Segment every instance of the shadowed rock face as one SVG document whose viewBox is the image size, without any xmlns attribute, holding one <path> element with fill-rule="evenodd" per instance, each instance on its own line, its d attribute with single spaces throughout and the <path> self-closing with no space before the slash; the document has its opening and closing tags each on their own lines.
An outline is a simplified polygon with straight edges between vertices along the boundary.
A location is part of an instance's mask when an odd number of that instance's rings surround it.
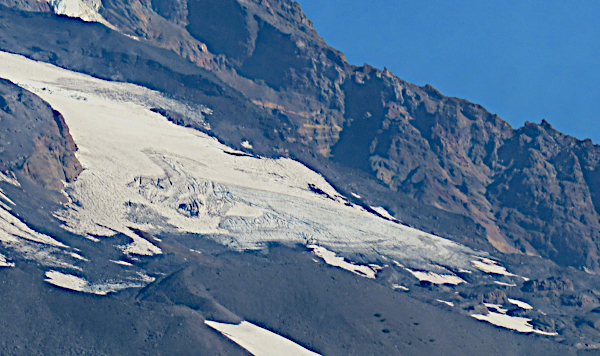
<svg viewBox="0 0 600 356">
<path fill-rule="evenodd" d="M 4 170 L 19 171 L 41 186 L 50 189 L 63 189 L 63 182 L 72 182 L 81 171 L 82 167 L 75 156 L 76 147 L 62 116 L 45 102 L 35 95 L 21 88 L 6 80 L 0 79 L 0 169 Z"/>
<path fill-rule="evenodd" d="M 227 144 L 238 147 L 243 140 L 252 141 L 254 154 L 291 156 L 320 171 L 340 190 L 346 193 L 357 192 L 365 205 L 386 207 L 398 220 L 424 230 L 431 231 L 478 248 L 543 256 L 563 265 L 598 269 L 598 248 L 600 193 L 597 146 L 556 132 L 548 123 L 530 124 L 517 130 L 480 106 L 464 100 L 446 97 L 430 86 L 420 87 L 403 81 L 391 73 L 368 66 L 356 67 L 346 63 L 342 53 L 328 46 L 318 35 L 296 2 L 285 0 L 176 0 L 105 0 L 100 11 L 107 21 L 124 33 L 137 38 L 140 42 L 129 41 L 126 49 L 120 49 L 115 35 L 94 24 L 78 25 L 90 33 L 89 42 L 65 43 L 50 37 L 42 48 L 28 44 L 27 33 L 6 41 L 2 48 L 106 78 L 135 82 L 192 101 L 201 100 L 217 113 L 209 120 L 214 134 Z M 181 61 L 159 51 L 153 51 L 150 47 L 160 47 L 176 53 Z M 120 62 L 115 66 L 106 66 L 105 61 Z M 2 36 L 16 36 L 14 31 Z M 76 52 L 67 56 L 64 50 Z"/>
</svg>

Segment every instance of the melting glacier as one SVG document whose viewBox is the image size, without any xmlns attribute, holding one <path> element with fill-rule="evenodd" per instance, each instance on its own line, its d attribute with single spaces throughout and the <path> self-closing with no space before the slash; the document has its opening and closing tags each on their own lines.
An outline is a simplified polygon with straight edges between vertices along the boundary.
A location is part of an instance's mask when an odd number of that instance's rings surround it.
<svg viewBox="0 0 600 356">
<path fill-rule="evenodd" d="M 130 84 L 108 82 L 8 53 L 1 52 L 0 76 L 34 92 L 63 114 L 78 148 L 77 157 L 85 169 L 76 181 L 64 187 L 70 202 L 54 214 L 70 232 L 94 239 L 120 233 L 130 237 L 131 243 L 121 247 L 124 254 L 153 256 L 162 252 L 160 248 L 135 233 L 133 229 L 159 234 L 172 232 L 203 234 L 235 250 L 263 249 L 270 242 L 321 246 L 351 260 L 360 257 L 362 263 L 380 262 L 385 257 L 394 258 L 413 268 L 422 270 L 431 264 L 467 268 L 474 256 L 486 255 L 443 238 L 384 219 L 346 200 L 320 175 L 296 161 L 287 158 L 273 159 L 229 154 L 236 152 L 205 133 L 176 125 L 149 109 L 160 106 L 188 115 L 194 110 L 151 90 Z M 212 112 L 207 107 L 197 107 L 195 121 Z M 315 187 L 326 194 L 314 194 Z"/>
</svg>

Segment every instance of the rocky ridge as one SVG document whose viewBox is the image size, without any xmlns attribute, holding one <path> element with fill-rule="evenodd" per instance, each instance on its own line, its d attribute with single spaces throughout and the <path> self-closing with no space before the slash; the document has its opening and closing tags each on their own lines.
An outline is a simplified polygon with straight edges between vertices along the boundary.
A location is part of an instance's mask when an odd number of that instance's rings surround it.
<svg viewBox="0 0 600 356">
<path fill-rule="evenodd" d="M 53 109 L 37 96 L 6 80 L 0 78 L 0 171 L 8 171 L 19 172 L 45 188 L 59 190 L 64 187 L 64 182 L 72 182 L 82 170 L 81 166 L 75 155 L 77 149 L 62 115 Z"/>
</svg>

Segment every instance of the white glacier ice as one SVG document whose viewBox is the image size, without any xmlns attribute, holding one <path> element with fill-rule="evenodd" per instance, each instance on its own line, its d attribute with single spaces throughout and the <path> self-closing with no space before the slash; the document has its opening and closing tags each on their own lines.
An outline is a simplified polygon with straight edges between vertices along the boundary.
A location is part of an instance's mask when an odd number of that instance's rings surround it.
<svg viewBox="0 0 600 356">
<path fill-rule="evenodd" d="M 151 232 L 182 232 L 208 234 L 218 242 L 238 250 L 259 249 L 271 242 L 315 244 L 341 255 L 353 255 L 359 253 L 371 262 L 381 256 L 388 256 L 420 270 L 432 263 L 466 269 L 474 256 L 484 255 L 452 241 L 383 219 L 347 202 L 321 175 L 290 158 L 268 159 L 226 154 L 233 150 L 200 131 L 175 125 L 149 109 L 156 106 L 185 111 L 190 109 L 153 91 L 131 84 L 108 82 L 0 51 L 0 77 L 8 79 L 37 94 L 63 115 L 78 149 L 77 156 L 84 169 L 76 181 L 67 185 L 65 190 L 71 201 L 66 208 L 55 213 L 64 223 L 65 228 L 74 233 L 93 238 L 121 233 L 131 237 L 132 243 L 122 248 L 126 253 L 148 255 L 161 253 L 160 249 L 133 232 L 129 227 Z M 328 196 L 316 194 L 309 187 L 317 187 Z M 458 283 L 460 278 L 453 276 L 452 280 Z"/>
</svg>

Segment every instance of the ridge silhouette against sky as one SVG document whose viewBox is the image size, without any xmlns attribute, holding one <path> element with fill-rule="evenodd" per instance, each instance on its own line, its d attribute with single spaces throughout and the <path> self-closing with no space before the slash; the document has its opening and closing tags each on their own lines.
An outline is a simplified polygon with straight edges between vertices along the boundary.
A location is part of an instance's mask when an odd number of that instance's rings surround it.
<svg viewBox="0 0 600 356">
<path fill-rule="evenodd" d="M 483 105 L 492 113 L 496 113 L 515 127 L 521 127 L 525 121 L 540 123 L 544 117 L 557 129 L 580 139 L 591 138 L 596 143 L 600 143 L 600 23 L 600 2 L 587 0 L 574 2 L 551 0 L 504 1 L 450 0 L 407 1 L 371 0 L 299 0 L 304 11 L 314 23 L 316 29 L 328 44 L 344 52 L 349 63 L 359 65 L 368 63 L 381 69 L 385 66 L 400 78 L 419 85 L 431 84 L 445 95 L 459 97 Z"/>
</svg>

